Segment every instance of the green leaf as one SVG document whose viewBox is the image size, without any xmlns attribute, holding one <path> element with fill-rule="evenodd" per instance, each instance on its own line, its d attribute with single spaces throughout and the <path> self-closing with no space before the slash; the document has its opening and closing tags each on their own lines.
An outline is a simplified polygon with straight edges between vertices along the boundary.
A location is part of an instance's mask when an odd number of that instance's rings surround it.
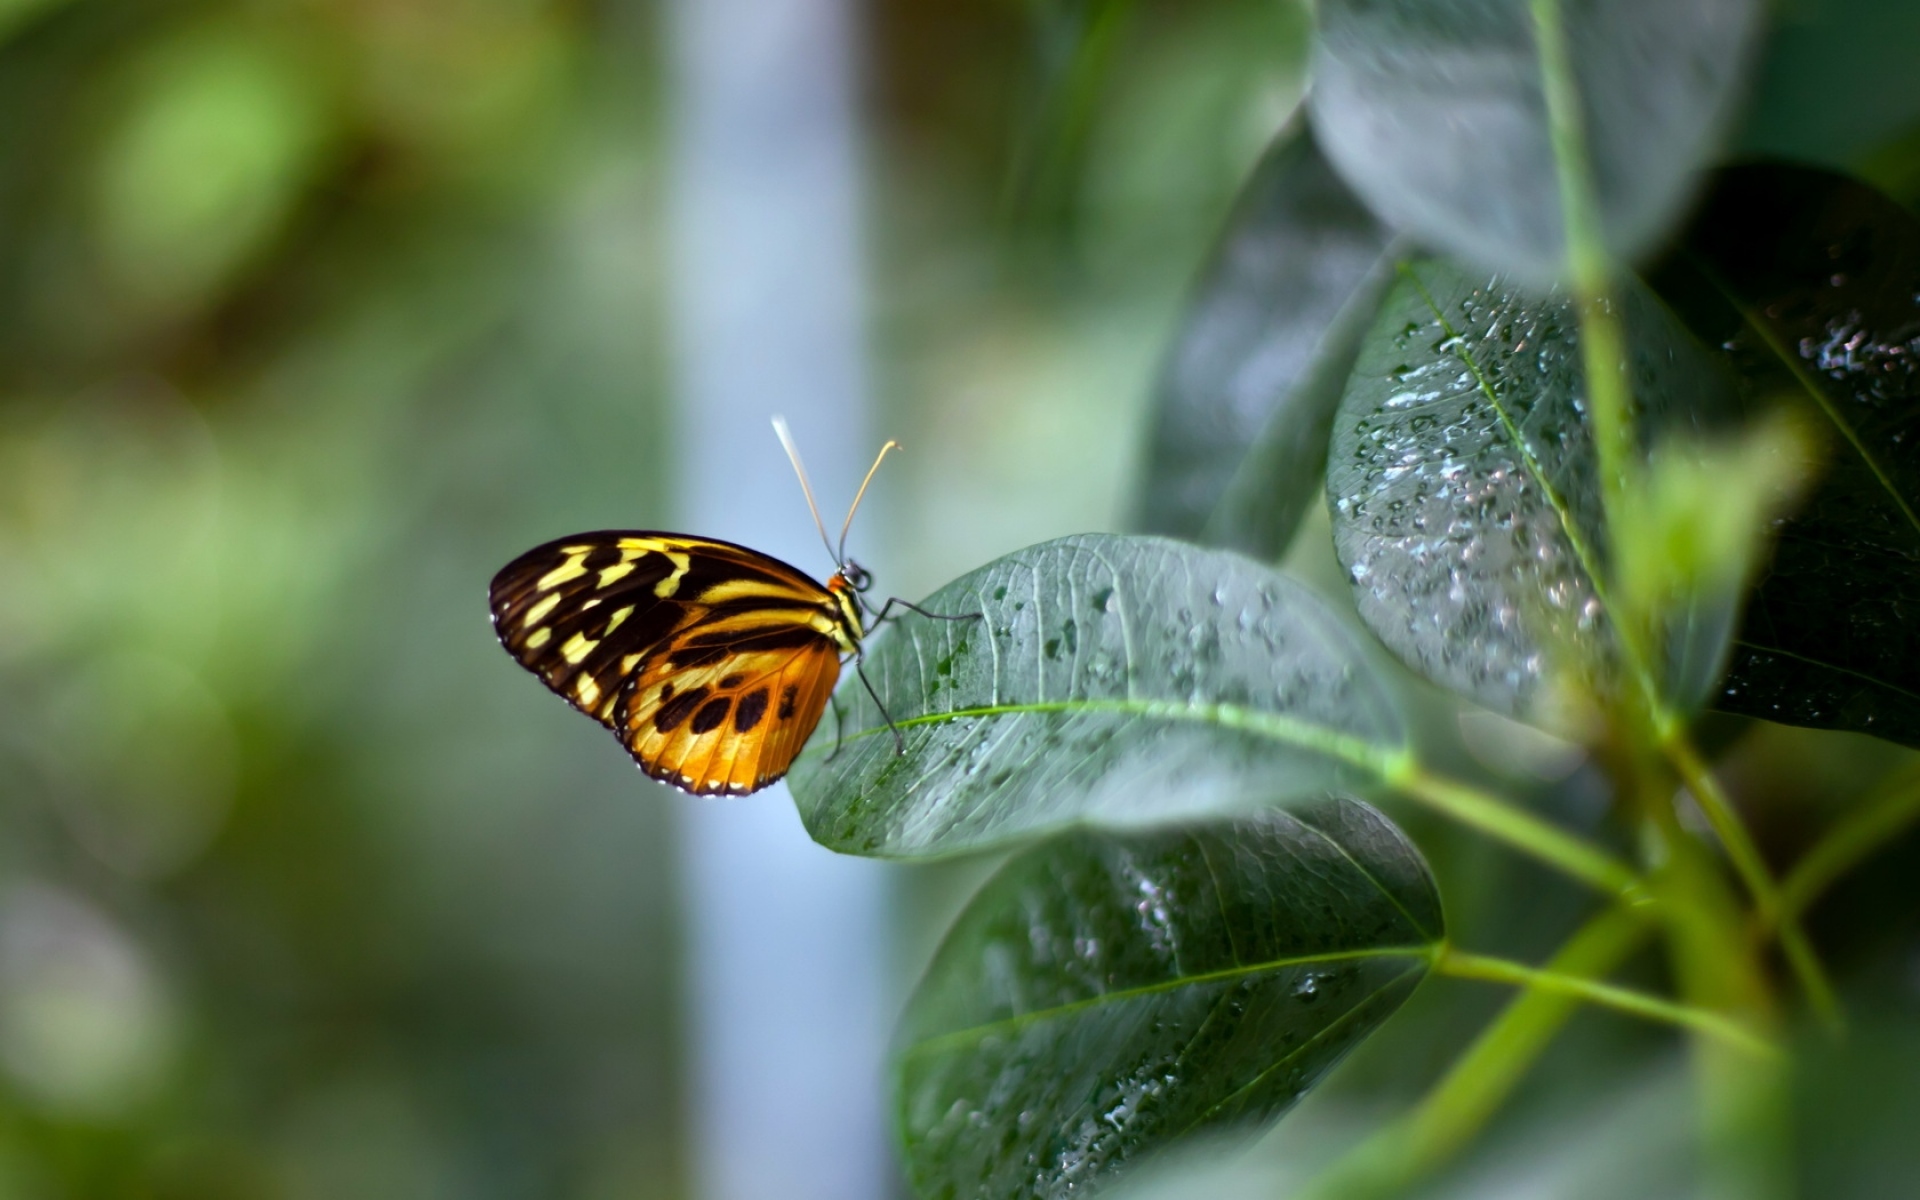
<svg viewBox="0 0 1920 1200">
<path fill-rule="evenodd" d="M 982 890 L 955 924 L 909 1004 L 896 1050 L 897 1119 L 910 1177 L 922 1196 L 1007 1199 L 1083 1195 L 1133 1161 L 1191 1134 L 1256 1125 L 1281 1113 L 1396 1009 L 1425 975 L 1444 928 L 1439 896 L 1421 856 L 1383 816 L 1357 801 L 1336 799 L 1292 814 L 1275 810 L 1238 823 L 1131 835 L 1074 834 L 1015 858 Z"/>
<path fill-rule="evenodd" d="M 1537 286 L 1561 280 L 1566 259 L 1560 194 L 1549 132 L 1531 8 L 1558 2 L 1575 71 L 1588 152 L 1607 242 L 1624 258 L 1651 247 L 1680 215 L 1697 170 L 1713 153 L 1739 93 L 1760 7 L 1756 0 L 1322 0 L 1311 113 L 1322 143 L 1343 175 L 1384 219 L 1439 249 Z"/>
<path fill-rule="evenodd" d="M 1361 616 L 1401 659 L 1435 682 L 1498 710 L 1546 725 L 1558 724 L 1562 682 L 1602 690 L 1621 673 L 1613 603 L 1605 585 L 1608 554 L 1593 443 L 1587 423 L 1576 310 L 1564 296 L 1531 297 L 1437 261 L 1407 266 L 1362 351 L 1336 419 L 1327 473 L 1336 551 L 1350 574 Z M 1650 444 L 1703 436 L 1734 411 L 1732 390 L 1708 356 L 1644 289 L 1628 288 L 1622 302 L 1641 435 Z M 1667 700 L 1683 708 L 1701 700 L 1715 677 L 1733 617 L 1733 597 L 1723 592 L 1674 615 L 1663 660 L 1646 665 Z"/>
<path fill-rule="evenodd" d="M 1278 558 L 1317 492 L 1325 461 L 1328 427 L 1358 345 L 1392 279 L 1388 232 L 1332 171 L 1304 125 L 1278 137 L 1249 179 L 1193 297 L 1158 380 L 1138 522 L 1149 531 L 1199 539 L 1268 559 Z"/>
<path fill-rule="evenodd" d="M 1738 149 L 1744 154 L 1763 154 L 1838 165 L 1858 165 L 1874 151 L 1920 122 L 1920 74 L 1914 67 L 1914 48 L 1920 45 L 1920 6 L 1909 0 L 1797 0 L 1779 7 L 1756 72 L 1754 95 Z"/>
<path fill-rule="evenodd" d="M 1655 276 L 1656 284 L 1706 344 L 1722 347 L 1725 359 L 1757 403 L 1787 403 L 1825 431 L 1829 460 L 1823 479 L 1781 532 L 1770 567 L 1749 602 L 1716 708 L 1793 724 L 1860 731 L 1920 747 L 1920 630 L 1910 616 L 1920 609 L 1920 462 L 1913 450 L 1920 433 L 1920 219 L 1862 184 L 1822 171 L 1779 165 L 1753 165 L 1723 171 L 1681 246 Z"/>
<path fill-rule="evenodd" d="M 1024 549 L 959 578 L 922 603 L 933 613 L 984 615 L 979 620 L 939 621 L 909 615 L 872 641 L 863 668 L 903 737 L 902 753 L 865 689 L 844 687 L 845 735 L 838 749 L 824 727 L 789 777 L 800 814 L 813 838 L 838 852 L 899 857 L 953 854 L 1033 838 L 1077 823 L 1136 824 L 1250 809 L 1321 793 L 1358 766 L 1370 778 L 1407 753 L 1401 717 L 1376 666 L 1323 599 L 1283 574 L 1241 557 L 1157 538 L 1082 534 Z"/>
</svg>

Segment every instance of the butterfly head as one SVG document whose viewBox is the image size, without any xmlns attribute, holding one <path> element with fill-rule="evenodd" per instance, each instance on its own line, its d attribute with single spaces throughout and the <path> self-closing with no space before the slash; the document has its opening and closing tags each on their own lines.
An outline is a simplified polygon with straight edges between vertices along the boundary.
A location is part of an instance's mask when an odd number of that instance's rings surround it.
<svg viewBox="0 0 1920 1200">
<path fill-rule="evenodd" d="M 845 581 L 846 585 L 858 593 L 866 593 L 873 583 L 870 574 L 856 562 L 849 559 L 842 563 L 836 573 L 837 577 Z"/>
</svg>

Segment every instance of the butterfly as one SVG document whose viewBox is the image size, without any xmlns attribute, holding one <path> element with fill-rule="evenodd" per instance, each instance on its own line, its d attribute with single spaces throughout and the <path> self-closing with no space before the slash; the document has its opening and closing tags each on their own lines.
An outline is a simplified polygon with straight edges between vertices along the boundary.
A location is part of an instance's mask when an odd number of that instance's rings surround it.
<svg viewBox="0 0 1920 1200">
<path fill-rule="evenodd" d="M 783 777 L 816 727 L 847 659 L 859 666 L 864 640 L 899 605 L 937 619 L 962 620 L 978 616 L 943 617 L 893 597 L 875 614 L 864 600 L 871 576 L 844 554 L 846 533 L 867 487 L 895 442 L 888 442 L 876 457 L 849 511 L 838 547 L 827 543 L 837 568 L 824 584 L 770 555 L 718 539 L 664 532 L 608 530 L 562 537 L 525 552 L 494 575 L 489 594 L 494 631 L 509 654 L 563 698 L 613 731 L 646 774 L 696 795 L 749 794 Z M 827 539 L 802 465 L 783 420 L 774 426 L 793 463 L 824 543 Z M 878 706 L 880 700 L 863 673 L 859 676 Z"/>
</svg>

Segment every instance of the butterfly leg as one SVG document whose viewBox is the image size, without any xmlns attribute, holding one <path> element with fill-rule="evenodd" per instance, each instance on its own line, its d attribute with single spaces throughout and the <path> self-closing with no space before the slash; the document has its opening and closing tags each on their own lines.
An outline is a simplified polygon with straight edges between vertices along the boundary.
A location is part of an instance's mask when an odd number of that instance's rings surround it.
<svg viewBox="0 0 1920 1200">
<path fill-rule="evenodd" d="M 897 604 L 929 619 L 952 621 L 974 620 L 983 618 L 984 614 L 980 612 L 961 614 L 940 614 L 929 611 L 913 603 L 898 597 L 890 597 L 874 616 L 873 627 L 876 628 L 887 619 L 892 609 Z"/>
<path fill-rule="evenodd" d="M 823 761 L 830 762 L 837 756 L 841 749 L 843 742 L 843 713 L 835 693 L 829 692 L 828 699 L 834 714 L 836 731 L 834 748 Z"/>
<path fill-rule="evenodd" d="M 904 739 L 897 726 L 892 719 L 864 671 L 862 660 L 856 659 L 856 672 L 886 722 L 896 741 L 896 754 L 904 754 Z"/>
</svg>

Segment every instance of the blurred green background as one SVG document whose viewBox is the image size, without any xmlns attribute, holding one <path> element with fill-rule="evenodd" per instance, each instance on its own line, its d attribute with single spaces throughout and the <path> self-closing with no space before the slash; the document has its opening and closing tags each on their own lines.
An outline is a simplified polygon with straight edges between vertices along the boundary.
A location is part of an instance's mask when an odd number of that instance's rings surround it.
<svg viewBox="0 0 1920 1200">
<path fill-rule="evenodd" d="M 668 87 L 659 10 L 643 0 L 0 0 L 0 1197 L 675 1197 L 688 1191 L 673 821 L 685 798 L 645 781 L 600 733 L 535 688 L 494 645 L 481 596 L 492 570 L 529 545 L 572 529 L 669 524 L 677 480 L 702 464 L 667 461 Z M 1010 0 L 894 0 L 864 9 L 871 325 L 883 430 L 911 448 L 865 515 L 883 588 L 911 596 L 1019 544 L 1118 521 L 1154 361 L 1190 276 L 1242 175 L 1297 100 L 1306 18 L 1292 3 L 1028 4 Z M 936 921 L 905 920 L 901 973 L 916 970 Z"/>
<path fill-rule="evenodd" d="M 493 644 L 481 592 L 496 566 L 537 541 L 576 529 L 669 524 L 677 484 L 701 463 L 668 461 L 668 89 L 659 10 L 642 0 L 0 0 L 0 1197 L 672 1197 L 688 1194 L 674 815 L 688 800 L 643 780 L 597 730 L 533 687 Z M 1021 544 L 1121 523 L 1156 362 L 1196 269 L 1244 174 L 1299 101 L 1309 16 L 1295 0 L 873 0 L 862 11 L 872 343 L 882 430 L 909 446 L 865 511 L 882 589 L 910 597 Z M 1907 76 L 1920 25 L 1904 3 L 1785 4 L 1744 144 L 1861 168 L 1909 203 L 1920 191 L 1920 91 Z M 1462 923 L 1491 950 L 1544 950 L 1574 917 L 1575 899 L 1415 819 Z M 1424 997 L 1342 1078 L 1359 1111 L 1432 1075 L 1492 1003 Z M 977 866 L 915 873 L 898 924 L 899 974 L 910 979 Z M 1748 749 L 1756 779 L 1787 761 L 1818 787 L 1843 774 L 1865 740 L 1786 735 Z M 1576 1078 L 1643 1033 L 1606 1027 L 1566 1053 Z M 1597 797 L 1568 788 L 1556 802 L 1593 820 Z"/>
</svg>

